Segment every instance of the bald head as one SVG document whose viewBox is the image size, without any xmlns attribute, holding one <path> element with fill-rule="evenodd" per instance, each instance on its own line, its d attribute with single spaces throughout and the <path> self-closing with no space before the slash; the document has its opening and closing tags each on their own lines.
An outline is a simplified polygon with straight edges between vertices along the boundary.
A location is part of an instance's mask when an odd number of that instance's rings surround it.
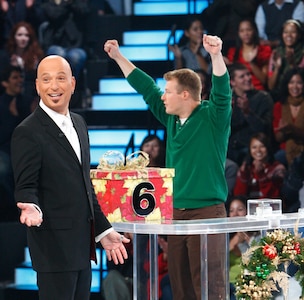
<svg viewBox="0 0 304 300">
<path fill-rule="evenodd" d="M 41 76 L 41 70 L 52 68 L 53 65 L 53 68 L 56 64 L 59 68 L 60 65 L 64 70 L 65 68 L 67 75 L 69 72 L 71 77 L 72 75 L 72 73 L 71 68 L 67 60 L 64 58 L 58 55 L 49 55 L 42 59 L 39 64 L 37 70 L 37 77 Z"/>
<path fill-rule="evenodd" d="M 62 114 L 66 114 L 68 110 L 69 103 L 72 95 L 74 93 L 76 82 L 71 70 L 69 63 L 63 57 L 56 55 L 48 56 L 41 60 L 40 64 L 38 65 L 36 83 L 36 89 L 42 100 L 46 106 L 55 111 Z"/>
</svg>

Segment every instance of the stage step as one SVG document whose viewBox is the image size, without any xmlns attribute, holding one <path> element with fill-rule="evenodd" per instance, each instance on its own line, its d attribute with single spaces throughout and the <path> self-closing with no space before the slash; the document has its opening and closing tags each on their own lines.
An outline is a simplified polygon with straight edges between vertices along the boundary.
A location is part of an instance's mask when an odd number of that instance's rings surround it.
<svg viewBox="0 0 304 300">
<path fill-rule="evenodd" d="M 159 15 L 181 15 L 194 14 L 201 13 L 209 4 L 209 0 L 185 1 L 159 1 L 145 0 L 147 1 L 135 2 L 133 6 L 133 11 L 134 15 L 138 16 Z"/>
<path fill-rule="evenodd" d="M 134 45 L 158 45 L 162 44 L 167 46 L 168 42 L 169 39 L 172 33 L 173 33 L 172 30 L 139 30 L 141 31 L 135 30 L 137 31 L 127 31 L 123 32 L 123 45 L 129 45 L 127 46 Z M 179 30 L 174 31 L 176 40 L 179 40 L 183 33 L 183 30 L 179 29 Z"/>
</svg>

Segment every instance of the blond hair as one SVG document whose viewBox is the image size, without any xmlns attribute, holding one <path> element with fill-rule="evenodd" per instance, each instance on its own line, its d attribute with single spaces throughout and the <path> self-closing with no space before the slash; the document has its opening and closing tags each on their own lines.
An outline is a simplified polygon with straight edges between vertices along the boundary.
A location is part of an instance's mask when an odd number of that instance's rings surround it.
<svg viewBox="0 0 304 300">
<path fill-rule="evenodd" d="M 183 69 L 179 69 L 167 72 L 163 76 L 166 81 L 169 81 L 174 79 L 176 80 L 178 85 L 177 88 L 177 92 L 180 93 L 185 90 L 189 92 L 194 101 L 200 101 L 201 99 L 202 84 L 199 75 L 194 71 L 190 69 L 186 68 L 181 68 Z"/>
</svg>

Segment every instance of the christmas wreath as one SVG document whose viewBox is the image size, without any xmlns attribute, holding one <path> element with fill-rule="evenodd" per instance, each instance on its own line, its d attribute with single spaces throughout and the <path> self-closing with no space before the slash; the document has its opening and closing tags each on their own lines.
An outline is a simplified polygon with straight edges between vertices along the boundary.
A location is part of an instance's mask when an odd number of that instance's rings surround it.
<svg viewBox="0 0 304 300">
<path fill-rule="evenodd" d="M 265 300 L 272 299 L 274 291 L 281 290 L 286 300 L 287 298 L 289 282 L 288 281 L 287 267 L 292 263 L 298 267 L 295 277 L 302 288 L 302 294 L 300 299 L 304 300 L 304 240 L 298 232 L 297 227 L 294 234 L 287 230 L 277 229 L 271 232 L 267 232 L 265 236 L 258 241 L 254 241 L 246 252 L 242 255 L 241 266 L 241 271 L 238 277 L 235 285 L 236 289 L 235 293 L 237 300 Z"/>
</svg>

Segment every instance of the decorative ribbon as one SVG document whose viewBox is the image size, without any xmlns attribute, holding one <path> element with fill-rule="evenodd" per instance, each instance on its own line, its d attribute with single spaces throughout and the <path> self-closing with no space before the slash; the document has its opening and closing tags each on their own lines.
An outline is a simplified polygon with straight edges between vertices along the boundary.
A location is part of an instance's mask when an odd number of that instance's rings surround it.
<svg viewBox="0 0 304 300">
<path fill-rule="evenodd" d="M 141 151 L 137 151 L 132 153 L 125 158 L 123 154 L 119 151 L 112 150 L 105 152 L 103 155 L 100 159 L 99 164 L 96 169 L 109 170 L 122 170 L 141 169 L 146 167 L 149 163 L 149 155 L 145 152 Z"/>
</svg>

